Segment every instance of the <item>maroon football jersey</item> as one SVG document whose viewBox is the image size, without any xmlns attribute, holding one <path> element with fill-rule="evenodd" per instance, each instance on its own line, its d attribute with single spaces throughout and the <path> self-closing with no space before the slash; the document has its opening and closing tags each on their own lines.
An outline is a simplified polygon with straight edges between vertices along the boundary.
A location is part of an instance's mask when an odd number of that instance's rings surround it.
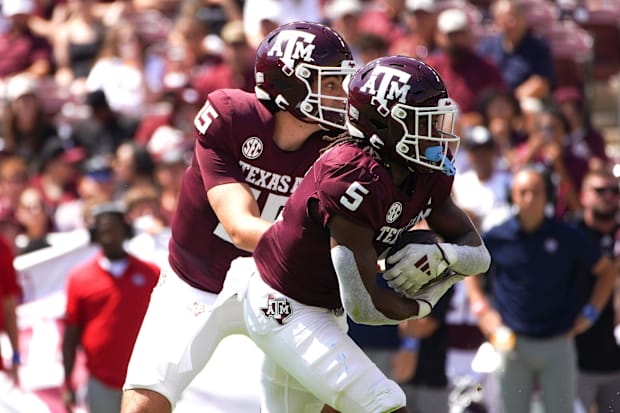
<svg viewBox="0 0 620 413">
<path fill-rule="evenodd" d="M 378 256 L 386 250 L 395 242 L 400 232 L 410 228 L 428 215 L 433 207 L 449 199 L 453 179 L 440 172 L 413 175 L 413 190 L 403 191 L 394 185 L 388 170 L 370 155 L 354 145 L 347 143 L 338 146 L 325 153 L 314 165 L 285 206 L 282 219 L 275 223 L 261 238 L 254 253 L 258 269 L 265 282 L 275 289 L 304 304 L 332 309 L 341 307 L 337 277 L 331 261 L 328 222 L 334 215 L 340 215 L 352 221 L 372 228 L 375 233 L 374 246 Z"/>
<path fill-rule="evenodd" d="M 326 132 L 318 132 L 307 140 L 301 148 L 295 151 L 285 151 L 277 147 L 273 140 L 274 119 L 272 113 L 251 93 L 231 89 L 217 91 L 209 95 L 207 101 L 195 119 L 197 138 L 193 159 L 184 176 L 177 209 L 172 222 L 172 236 L 169 247 L 169 262 L 176 273 L 194 287 L 213 292 L 220 292 L 230 263 L 234 258 L 251 254 L 235 247 L 210 206 L 206 193 L 209 189 L 218 185 L 243 181 L 249 185 L 258 203 L 262 218 L 274 221 L 288 198 L 298 185 L 327 142 L 321 138 Z"/>
</svg>

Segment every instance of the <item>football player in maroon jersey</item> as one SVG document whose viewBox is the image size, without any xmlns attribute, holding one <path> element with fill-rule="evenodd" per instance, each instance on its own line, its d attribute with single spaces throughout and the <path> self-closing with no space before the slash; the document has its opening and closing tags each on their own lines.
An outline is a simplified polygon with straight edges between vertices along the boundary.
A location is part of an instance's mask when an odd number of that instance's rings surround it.
<svg viewBox="0 0 620 413">
<path fill-rule="evenodd" d="M 451 201 L 450 194 L 454 171 L 452 152 L 457 150 L 459 138 L 451 132 L 457 107 L 450 102 L 444 83 L 429 65 L 409 57 L 393 56 L 373 60 L 347 79 L 349 135 L 344 134 L 318 159 L 284 207 L 282 217 L 262 235 L 252 257 L 233 261 L 223 292 L 234 288 L 244 301 L 245 320 L 250 336 L 266 355 L 265 366 L 278 365 L 289 374 L 273 374 L 263 367 L 263 412 L 317 412 L 323 402 L 342 412 L 406 412 L 405 394 L 396 383 L 386 378 L 346 333 L 345 311 L 355 322 L 367 324 L 397 324 L 403 320 L 426 316 L 448 288 L 465 276 L 487 271 L 491 259 L 478 233 L 466 214 Z M 380 287 L 376 280 L 377 260 L 402 233 L 424 219 L 444 241 L 436 244 L 409 244 L 386 259 L 391 268 L 383 273 L 392 288 Z M 243 277 L 242 271 L 252 274 L 246 284 L 232 284 Z M 433 277 L 438 279 L 430 286 L 420 287 Z M 451 275 L 439 277 L 448 268 Z"/>
<path fill-rule="evenodd" d="M 122 413 L 155 412 L 170 412 L 191 380 L 202 370 L 218 344 L 226 335 L 245 332 L 241 303 L 233 297 L 215 302 L 233 258 L 250 255 L 260 237 L 278 215 L 284 204 L 328 142 L 324 138 L 330 130 L 343 131 L 347 96 L 342 87 L 342 80 L 355 69 L 350 49 L 338 34 L 326 26 L 308 22 L 296 22 L 282 25 L 269 34 L 258 47 L 255 65 L 256 93 L 227 89 L 211 93 L 195 119 L 196 141 L 193 159 L 184 177 L 178 205 L 172 224 L 172 236 L 169 246 L 169 268 L 164 268 L 158 285 L 155 289 L 132 355 L 124 388 Z"/>
</svg>

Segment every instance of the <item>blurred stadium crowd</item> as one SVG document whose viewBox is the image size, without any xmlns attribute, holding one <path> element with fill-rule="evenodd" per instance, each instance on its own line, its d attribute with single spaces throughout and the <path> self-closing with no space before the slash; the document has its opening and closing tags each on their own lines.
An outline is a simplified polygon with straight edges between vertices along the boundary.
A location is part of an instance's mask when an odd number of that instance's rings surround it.
<svg viewBox="0 0 620 413">
<path fill-rule="evenodd" d="M 0 27 L 0 234 L 9 246 L 19 271 L 41 263 L 41 251 L 58 250 L 67 240 L 63 235 L 86 231 L 92 223 L 88 213 L 94 205 L 122 200 L 135 233 L 127 248 L 137 256 L 159 265 L 166 259 L 170 220 L 174 213 L 183 173 L 192 155 L 195 115 L 210 92 L 224 87 L 254 91 L 254 50 L 265 35 L 282 23 L 297 20 L 323 22 L 338 31 L 350 45 L 358 65 L 387 54 L 404 54 L 424 60 L 437 69 L 461 112 L 456 128 L 463 141 L 457 154 L 454 198 L 484 233 L 510 214 L 509 190 L 512 173 L 527 163 L 540 163 L 550 175 L 554 216 L 571 219 L 583 212 L 580 197 L 582 182 L 588 171 L 610 169 L 619 177 L 617 144 L 620 109 L 618 78 L 620 71 L 620 1 L 611 0 L 215 0 L 2 0 Z M 457 287 L 445 316 L 447 351 L 455 350 L 445 366 L 454 392 L 450 401 L 455 413 L 479 396 L 465 390 L 480 378 L 458 370 L 455 360 L 464 355 L 467 364 L 487 338 L 478 329 L 478 317 L 468 304 L 465 289 Z M 49 277 L 60 280 L 48 293 L 63 287 L 65 273 Z M 5 339 L 2 354 L 10 366 L 11 353 Z M 24 305 L 36 298 L 21 291 L 20 304 Z M 24 285 L 24 277 L 20 278 L 24 292 L 39 290 Z M 612 200 L 617 208 L 620 199 L 617 190 Z M 66 265 L 78 266 L 73 257 Z"/>
</svg>

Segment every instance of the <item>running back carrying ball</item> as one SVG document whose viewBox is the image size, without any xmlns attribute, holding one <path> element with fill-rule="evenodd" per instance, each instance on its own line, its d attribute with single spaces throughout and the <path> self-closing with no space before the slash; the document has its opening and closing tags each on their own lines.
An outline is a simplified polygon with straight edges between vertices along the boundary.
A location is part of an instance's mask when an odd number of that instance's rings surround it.
<svg viewBox="0 0 620 413">
<path fill-rule="evenodd" d="M 388 263 L 387 258 L 399 251 L 408 244 L 435 244 L 440 242 L 438 235 L 433 231 L 429 229 L 416 229 L 414 230 L 406 231 L 402 232 L 396 242 L 388 251 L 385 264 L 387 270 L 393 266 Z M 423 256 L 415 265 L 422 271 L 427 273 L 429 278 L 427 282 L 423 283 L 420 289 L 431 285 L 435 282 L 443 279 L 447 275 L 452 275 L 453 271 L 447 269 L 441 274 L 434 278 L 432 278 L 429 261 L 425 260 L 426 256 Z"/>
</svg>

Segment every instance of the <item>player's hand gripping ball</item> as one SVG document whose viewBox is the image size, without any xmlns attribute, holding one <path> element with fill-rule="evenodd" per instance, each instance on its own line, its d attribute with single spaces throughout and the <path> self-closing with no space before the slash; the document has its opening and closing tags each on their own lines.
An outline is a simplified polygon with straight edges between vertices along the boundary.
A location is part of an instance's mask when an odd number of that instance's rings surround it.
<svg viewBox="0 0 620 413">
<path fill-rule="evenodd" d="M 388 285 L 396 291 L 407 296 L 412 296 L 419 290 L 430 282 L 438 281 L 449 272 L 448 268 L 449 264 L 440 246 L 438 237 L 432 230 L 414 230 L 403 232 L 388 252 L 386 259 L 386 270 L 383 274 L 383 278 L 388 281 Z"/>
</svg>

